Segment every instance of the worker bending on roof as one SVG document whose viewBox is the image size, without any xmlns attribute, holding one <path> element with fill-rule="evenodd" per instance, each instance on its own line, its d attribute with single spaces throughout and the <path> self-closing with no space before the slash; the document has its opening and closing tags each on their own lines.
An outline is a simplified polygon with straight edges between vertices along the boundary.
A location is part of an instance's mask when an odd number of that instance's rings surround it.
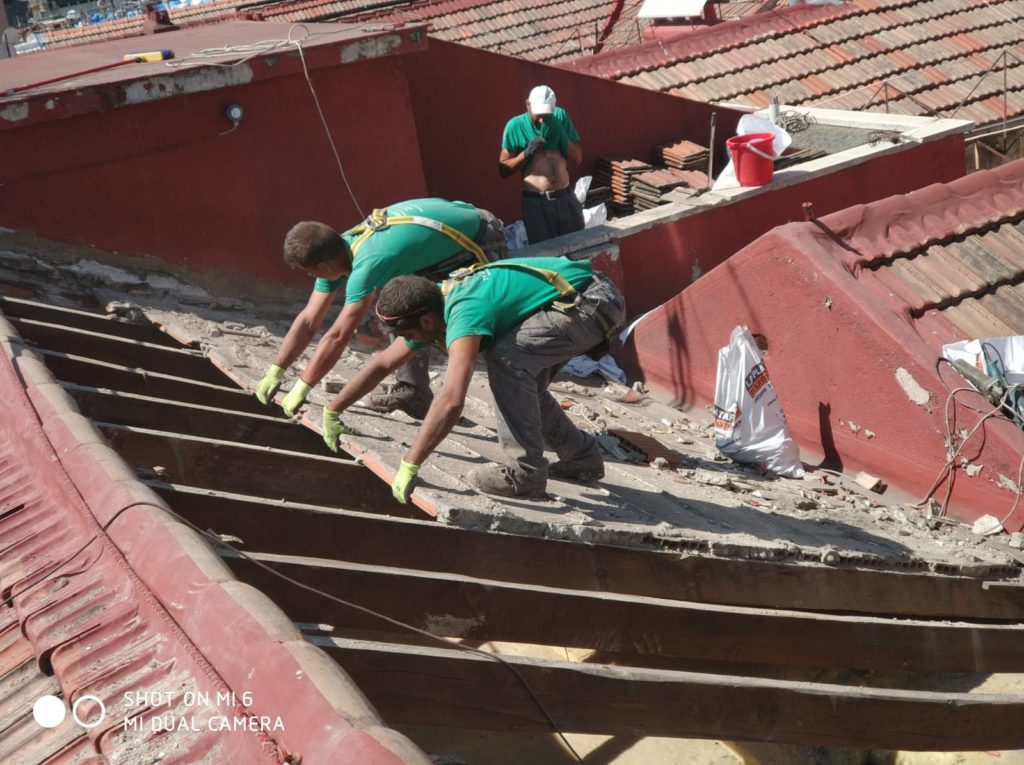
<svg viewBox="0 0 1024 765">
<path fill-rule="evenodd" d="M 599 480 L 604 474 L 603 458 L 597 440 L 574 425 L 547 389 L 553 377 L 570 358 L 605 347 L 606 340 L 622 325 L 625 315 L 623 296 L 607 277 L 593 271 L 590 261 L 545 257 L 504 260 L 459 272 L 440 286 L 423 277 L 398 277 L 383 287 L 377 307 L 378 317 L 400 337 L 356 374 L 323 412 L 323 432 L 326 444 L 336 451 L 338 435 L 349 433 L 339 415 L 393 370 L 407 363 L 422 347 L 443 337 L 449 356 L 445 380 L 413 443 L 405 455 L 392 486 L 395 498 L 406 503 L 421 465 L 459 420 L 479 353 L 484 353 L 490 387 L 496 404 L 498 439 L 507 459 L 504 465 L 475 468 L 467 479 L 482 492 L 503 496 L 537 497 L 544 494 L 548 477 L 585 481 Z M 550 465 L 544 456 L 545 446 L 555 452 L 560 460 Z"/>
<path fill-rule="evenodd" d="M 395 276 L 420 273 L 439 279 L 470 263 L 494 261 L 507 255 L 502 222 L 491 213 L 464 202 L 429 198 L 408 200 L 374 212 L 366 222 L 340 234 L 325 224 L 311 221 L 299 222 L 287 233 L 284 243 L 284 259 L 291 267 L 300 269 L 316 279 L 310 298 L 289 329 L 274 362 L 258 384 L 256 394 L 261 403 L 268 403 L 281 385 L 284 371 L 300 356 L 322 324 L 336 293 L 344 288 L 345 304 L 335 322 L 319 341 L 312 360 L 281 403 L 286 414 L 292 417 L 304 402 L 309 391 L 334 367 L 363 317 L 368 313 L 379 289 Z M 399 409 L 420 420 L 425 416 L 432 398 L 428 375 L 429 358 L 426 350 L 411 357 L 396 371 L 396 384 L 371 397 L 369 406 L 377 411 L 387 412 Z"/>
<path fill-rule="evenodd" d="M 580 138 L 567 112 L 556 105 L 555 93 L 551 88 L 541 85 L 532 89 L 526 102 L 527 111 L 509 120 L 504 129 L 499 160 L 499 172 L 504 179 L 518 172 L 522 175 L 522 215 L 529 242 L 533 244 L 585 228 L 583 210 L 570 182 L 567 160 L 577 167 L 582 161 Z"/>
</svg>

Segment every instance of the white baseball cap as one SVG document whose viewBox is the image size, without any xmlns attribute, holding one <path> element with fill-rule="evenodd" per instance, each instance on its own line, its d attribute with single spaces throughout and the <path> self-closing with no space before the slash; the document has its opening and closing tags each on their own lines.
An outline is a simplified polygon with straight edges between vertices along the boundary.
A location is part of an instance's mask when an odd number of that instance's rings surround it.
<svg viewBox="0 0 1024 765">
<path fill-rule="evenodd" d="M 532 114 L 537 115 L 549 115 L 553 113 L 556 105 L 556 97 L 554 92 L 549 86 L 541 85 L 531 89 L 528 99 L 529 108 Z"/>
</svg>

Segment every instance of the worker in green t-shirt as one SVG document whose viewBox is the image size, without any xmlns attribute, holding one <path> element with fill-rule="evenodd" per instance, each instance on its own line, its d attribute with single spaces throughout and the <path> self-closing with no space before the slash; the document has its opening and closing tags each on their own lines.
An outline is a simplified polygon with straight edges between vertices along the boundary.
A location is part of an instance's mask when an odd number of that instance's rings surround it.
<svg viewBox="0 0 1024 765">
<path fill-rule="evenodd" d="M 336 364 L 363 317 L 368 313 L 380 288 L 397 275 L 426 274 L 438 279 L 465 265 L 481 259 L 491 261 L 507 256 L 502 222 L 491 213 L 464 202 L 429 198 L 404 201 L 374 212 L 365 223 L 341 233 L 323 223 L 308 221 L 298 223 L 285 235 L 284 261 L 316 279 L 306 307 L 297 315 L 285 337 L 273 363 L 257 386 L 256 395 L 264 405 L 270 402 L 281 385 L 284 371 L 298 358 L 320 328 L 328 310 L 339 290 L 344 290 L 344 305 L 335 322 L 319 341 L 312 359 L 281 404 L 287 416 L 293 416 L 305 401 L 309 391 Z M 402 410 L 418 420 L 425 416 L 432 398 L 429 382 L 427 352 L 422 352 L 395 373 L 396 384 L 371 397 L 369 406 L 378 411 Z"/>
<path fill-rule="evenodd" d="M 550 87 L 542 85 L 532 89 L 526 102 L 527 111 L 510 119 L 504 129 L 498 169 L 503 179 L 518 173 L 522 176 L 522 215 L 529 243 L 533 244 L 583 229 L 585 224 L 581 202 L 576 197 L 570 179 L 567 160 L 577 167 L 582 161 L 581 139 L 567 112 L 556 105 L 556 95 Z"/>
<path fill-rule="evenodd" d="M 329 447 L 336 450 L 338 436 L 351 432 L 339 419 L 342 412 L 427 344 L 443 339 L 449 358 L 442 390 L 434 400 L 414 442 L 405 455 L 392 485 L 394 497 L 407 503 L 421 464 L 459 421 L 479 353 L 485 356 L 489 384 L 496 406 L 498 439 L 507 459 L 504 465 L 475 468 L 467 479 L 482 492 L 502 496 L 536 497 L 544 494 L 548 477 L 589 482 L 604 477 L 603 457 L 596 439 L 575 426 L 547 389 L 554 375 L 572 357 L 599 349 L 626 319 L 622 295 L 607 277 L 593 271 L 590 261 L 547 257 L 502 260 L 458 274 L 440 286 L 423 277 L 398 277 L 383 287 L 377 307 L 377 316 L 400 337 L 356 374 L 323 412 L 323 435 Z M 555 452 L 560 460 L 550 465 L 544 455 L 545 447 Z"/>
</svg>

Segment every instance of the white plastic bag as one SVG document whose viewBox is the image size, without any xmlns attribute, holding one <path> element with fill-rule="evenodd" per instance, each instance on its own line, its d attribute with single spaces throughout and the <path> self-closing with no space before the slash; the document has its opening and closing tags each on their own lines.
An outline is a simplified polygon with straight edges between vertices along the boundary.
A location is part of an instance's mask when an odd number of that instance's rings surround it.
<svg viewBox="0 0 1024 765">
<path fill-rule="evenodd" d="M 523 248 L 529 244 L 524 222 L 521 220 L 517 220 L 503 228 L 507 247 L 510 252 Z"/>
<path fill-rule="evenodd" d="M 790 436 L 783 411 L 758 349 L 747 326 L 737 326 L 731 334 L 729 345 L 719 350 L 715 402 L 715 446 L 724 454 L 738 462 L 761 463 L 769 473 L 796 478 L 802 477 L 804 473 L 797 445 Z"/>
<path fill-rule="evenodd" d="M 585 228 L 589 229 L 602 224 L 606 222 L 607 218 L 607 209 L 604 203 L 602 203 L 590 208 L 584 208 L 583 212 L 584 216 Z"/>
<path fill-rule="evenodd" d="M 585 203 L 587 194 L 592 181 L 592 176 L 582 176 L 577 181 L 574 187 L 574 194 L 582 206 Z"/>
<path fill-rule="evenodd" d="M 1024 335 L 972 340 L 943 345 L 943 356 L 950 361 L 963 360 L 990 376 L 1002 374 L 1009 385 L 1016 385 L 1024 383 Z"/>
</svg>

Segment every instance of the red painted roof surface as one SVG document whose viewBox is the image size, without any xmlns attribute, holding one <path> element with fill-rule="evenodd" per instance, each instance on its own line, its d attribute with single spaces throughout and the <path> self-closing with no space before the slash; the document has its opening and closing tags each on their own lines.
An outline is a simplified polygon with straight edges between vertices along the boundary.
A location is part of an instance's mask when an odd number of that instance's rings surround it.
<svg viewBox="0 0 1024 765">
<path fill-rule="evenodd" d="M 200 538 L 172 517 L 164 501 L 140 482 L 75 406 L 5 319 L 0 318 L 0 590 L 4 597 L 0 605 L 0 762 L 23 765 L 47 762 L 200 764 L 309 762 L 393 765 L 427 761 L 406 739 L 381 726 L 373 710 L 345 674 L 305 640 L 291 622 L 260 592 L 238 581 Z M 43 695 L 58 696 L 92 727 L 84 728 L 70 714 L 55 728 L 44 728 L 33 720 L 32 705 Z"/>
<path fill-rule="evenodd" d="M 339 45 L 342 57 L 352 60 L 399 54 L 426 46 L 420 30 L 410 26 L 376 46 L 363 41 L 381 37 L 380 26 L 362 26 L 309 24 L 299 28 L 287 23 L 233 21 L 197 26 L 155 36 L 105 40 L 86 46 L 67 47 L 18 57 L 6 61 L 0 73 L 0 113 L 10 103 L 10 111 L 0 123 L 0 130 L 23 126 L 27 122 L 53 119 L 91 111 L 105 111 L 122 106 L 288 74 L 301 69 L 303 63 L 310 69 L 337 65 Z M 175 56 L 169 61 L 124 63 L 126 54 L 170 48 Z M 29 101 L 28 110 L 20 109 L 15 102 Z M 303 58 L 298 57 L 296 42 L 302 44 Z"/>
<path fill-rule="evenodd" d="M 1024 41 L 1024 5 L 1018 0 L 853 0 L 842 5 L 798 6 L 778 9 L 673 38 L 606 52 L 571 63 L 574 70 L 699 100 L 743 103 L 765 108 L 774 94 L 784 104 L 835 108 L 885 110 L 901 114 L 954 116 L 984 124 L 1002 120 L 1003 50 L 1011 50 L 1005 60 L 1008 84 L 1007 117 L 1024 114 L 1024 58 L 1012 51 Z"/>
<path fill-rule="evenodd" d="M 844 465 L 882 476 L 916 499 L 931 495 L 960 520 L 972 522 L 985 513 L 996 516 L 1009 531 L 1024 529 L 1024 507 L 1015 497 L 1024 436 L 1007 417 L 993 417 L 957 455 L 951 499 L 948 495 L 949 442 L 956 448 L 990 406 L 979 398 L 951 393 L 966 384 L 954 370 L 938 363 L 943 344 L 1024 333 L 1024 160 L 840 211 L 810 221 L 781 225 L 747 246 L 654 311 L 636 329 L 633 340 L 647 383 L 693 405 L 713 400 L 718 353 L 733 327 L 741 323 L 767 338 L 765 359 L 793 434 L 804 449 L 823 454 Z M 673 360 L 686 358 L 683 374 Z"/>
</svg>

